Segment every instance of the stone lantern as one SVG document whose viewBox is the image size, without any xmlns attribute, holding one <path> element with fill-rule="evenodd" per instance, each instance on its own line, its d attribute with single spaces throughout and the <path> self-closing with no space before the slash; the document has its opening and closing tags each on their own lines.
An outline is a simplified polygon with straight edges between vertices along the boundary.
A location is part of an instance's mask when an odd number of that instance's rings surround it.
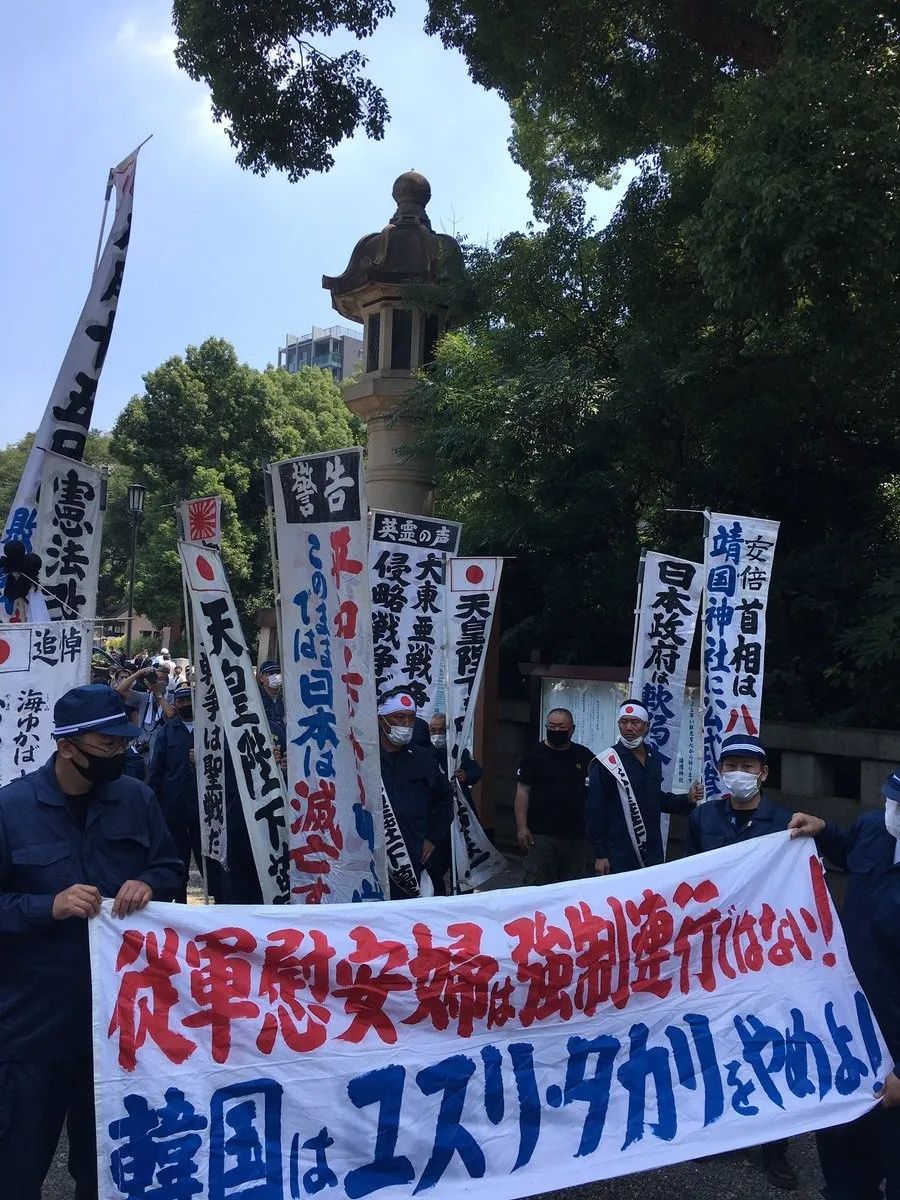
<svg viewBox="0 0 900 1200">
<path fill-rule="evenodd" d="M 408 285 L 439 284 L 463 272 L 460 245 L 449 235 L 435 233 L 425 210 L 432 193 L 426 177 L 411 170 L 397 178 L 391 193 L 398 209 L 381 232 L 364 236 L 355 247 L 343 275 L 323 278 L 323 287 L 330 291 L 334 309 L 345 318 L 364 325 L 364 375 L 343 393 L 349 408 L 366 423 L 368 435 L 367 490 L 371 507 L 427 515 L 433 513 L 434 497 L 433 462 L 397 451 L 415 440 L 415 429 L 408 419 L 394 415 L 403 398 L 414 384 L 416 372 L 433 360 L 434 348 L 448 321 L 447 307 L 436 303 L 427 307 L 413 306 L 403 293 Z"/>
</svg>

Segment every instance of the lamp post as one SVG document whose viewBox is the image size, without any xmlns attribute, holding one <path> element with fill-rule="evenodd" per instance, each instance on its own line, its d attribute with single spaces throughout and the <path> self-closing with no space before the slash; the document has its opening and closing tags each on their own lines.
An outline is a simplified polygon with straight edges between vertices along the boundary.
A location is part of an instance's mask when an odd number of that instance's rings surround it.
<svg viewBox="0 0 900 1200">
<path fill-rule="evenodd" d="M 129 594 L 129 604 L 125 655 L 126 661 L 130 658 L 132 641 L 137 539 L 138 527 L 143 514 L 146 489 L 142 484 L 131 484 L 128 489 L 128 507 L 132 522 L 132 531 Z"/>
</svg>

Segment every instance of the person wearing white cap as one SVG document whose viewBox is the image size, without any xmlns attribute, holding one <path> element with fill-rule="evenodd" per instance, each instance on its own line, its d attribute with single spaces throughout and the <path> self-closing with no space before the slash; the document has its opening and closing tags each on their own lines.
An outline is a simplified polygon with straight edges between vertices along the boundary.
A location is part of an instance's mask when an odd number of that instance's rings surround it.
<svg viewBox="0 0 900 1200">
<path fill-rule="evenodd" d="M 665 857 L 661 829 L 661 813 L 689 814 L 702 796 L 702 786 L 696 781 L 687 795 L 662 792 L 662 762 L 646 740 L 649 729 L 649 712 L 638 699 L 626 699 L 617 710 L 619 737 L 615 745 L 606 749 L 591 763 L 588 779 L 587 820 L 588 837 L 594 849 L 596 874 L 602 875 L 638 869 L 663 862 Z"/>
<path fill-rule="evenodd" d="M 381 700 L 377 708 L 381 753 L 382 780 L 417 878 L 433 853 L 435 847 L 450 827 L 452 816 L 450 784 L 439 768 L 433 747 L 414 744 L 413 735 L 416 718 L 416 705 L 411 693 L 395 690 Z M 404 896 L 392 879 L 391 894 L 395 900 Z"/>
</svg>

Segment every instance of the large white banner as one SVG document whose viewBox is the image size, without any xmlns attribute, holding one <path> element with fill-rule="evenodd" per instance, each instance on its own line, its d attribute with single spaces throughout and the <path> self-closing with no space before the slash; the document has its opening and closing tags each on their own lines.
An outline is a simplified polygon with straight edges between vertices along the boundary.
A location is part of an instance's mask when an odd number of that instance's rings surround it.
<svg viewBox="0 0 900 1200">
<path fill-rule="evenodd" d="M 446 658 L 447 630 L 445 613 L 447 604 L 446 571 L 447 556 L 456 554 L 462 527 L 457 523 L 412 515 L 375 510 L 372 514 L 369 566 L 372 605 L 373 655 L 377 695 L 399 685 L 407 686 L 416 700 L 418 715 L 428 721 L 435 709 L 436 693 Z"/>
<path fill-rule="evenodd" d="M 633 697 L 642 699 L 650 716 L 649 741 L 661 759 L 663 791 L 672 790 L 678 764 L 678 749 L 685 706 L 685 691 L 690 655 L 703 587 L 703 564 L 650 552 L 644 555 L 637 619 L 631 683 Z"/>
<path fill-rule="evenodd" d="M 464 748 L 472 749 L 475 710 L 483 676 L 486 652 L 498 597 L 503 560 L 499 558 L 452 558 L 449 563 L 448 634 L 447 725 L 450 774 L 457 768 Z"/>
<path fill-rule="evenodd" d="M 287 735 L 288 791 L 295 816 L 290 825 L 291 890 L 294 898 L 307 903 L 333 903 L 385 899 L 387 876 L 373 661 L 371 604 L 366 567 L 367 542 L 365 485 L 361 449 L 353 448 L 275 463 L 271 466 L 281 595 L 282 668 Z"/>
<path fill-rule="evenodd" d="M 265 903 L 286 904 L 290 902 L 287 826 L 287 802 L 283 778 L 274 757 L 274 748 L 251 662 L 222 562 L 217 550 L 179 540 L 179 549 L 196 622 L 196 626 L 210 669 L 251 846 Z"/>
<path fill-rule="evenodd" d="M 289 909 L 152 905 L 124 921 L 112 918 L 108 901 L 90 927 L 100 1200 L 116 1200 L 173 1186 L 212 1200 L 287 1200 L 333 1188 L 336 1196 L 406 1200 L 417 1194 L 511 1200 L 761 1143 L 854 1119 L 875 1104 L 873 1089 L 893 1065 L 851 967 L 814 845 L 785 832 L 639 872 L 543 887 L 385 905 Z"/>
<path fill-rule="evenodd" d="M 84 463 L 53 453 L 44 454 L 37 528 L 33 540 L 34 551 L 42 558 L 41 580 L 49 615 L 54 620 L 91 619 L 96 617 L 103 517 L 101 505 L 104 490 L 103 477 L 99 470 Z"/>
<path fill-rule="evenodd" d="M 122 283 L 131 230 L 134 185 L 137 156 L 137 150 L 111 172 L 111 182 L 115 189 L 116 205 L 112 225 L 90 287 L 89 293 L 39 426 L 0 541 L 20 540 L 31 550 L 37 522 L 38 498 L 45 452 L 49 451 L 76 460 L 82 459 L 91 420 L 96 391 L 110 341 Z"/>
<path fill-rule="evenodd" d="M 763 519 L 706 512 L 705 516 L 704 589 L 703 620 L 704 785 L 707 799 L 722 792 L 718 766 L 719 751 L 723 738 L 733 733 L 759 735 L 764 668 L 767 599 L 779 523 Z"/>
<path fill-rule="evenodd" d="M 71 688 L 85 684 L 89 681 L 92 638 L 92 625 L 87 622 L 58 621 L 39 625 L 5 625 L 0 628 L 0 787 L 40 767 L 50 758 L 55 748 L 51 735 L 53 727 L 53 707 L 61 695 Z"/>
<path fill-rule="evenodd" d="M 227 866 L 227 827 L 225 813 L 225 776 L 227 749 L 221 712 L 208 659 L 204 649 L 196 612 L 191 605 L 194 703 L 194 749 L 200 811 L 201 841 L 203 855 Z M 180 534 L 184 541 L 219 551 L 221 542 L 221 497 L 203 497 L 182 502 L 179 511 Z"/>
</svg>

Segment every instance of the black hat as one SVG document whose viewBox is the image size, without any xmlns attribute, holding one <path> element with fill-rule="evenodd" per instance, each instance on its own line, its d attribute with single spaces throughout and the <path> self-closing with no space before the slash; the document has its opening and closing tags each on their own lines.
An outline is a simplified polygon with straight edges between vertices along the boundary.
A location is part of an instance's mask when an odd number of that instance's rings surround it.
<svg viewBox="0 0 900 1200">
<path fill-rule="evenodd" d="M 117 737 L 132 739 L 138 736 L 138 729 L 129 721 L 125 704 L 120 695 L 106 684 L 91 684 L 70 689 L 54 705 L 54 728 L 51 733 L 54 738 L 67 737 L 75 734 L 94 731 Z"/>
</svg>

